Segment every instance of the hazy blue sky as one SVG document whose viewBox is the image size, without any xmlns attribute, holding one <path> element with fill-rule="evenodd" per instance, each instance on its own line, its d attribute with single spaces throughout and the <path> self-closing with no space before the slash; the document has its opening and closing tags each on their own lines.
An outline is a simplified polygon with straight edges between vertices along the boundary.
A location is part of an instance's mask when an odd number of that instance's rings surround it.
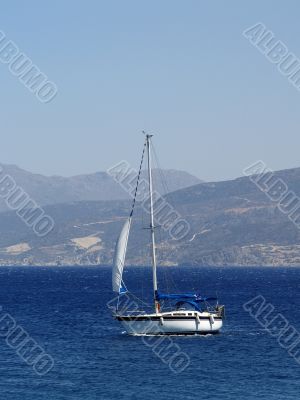
<svg viewBox="0 0 300 400">
<path fill-rule="evenodd" d="M 138 0 L 76 1 L 72 0 L 26 1 L 9 0 L 1 3 L 0 29 L 6 33 L 59 88 L 58 96 L 49 104 L 41 104 L 9 71 L 7 65 L 0 64 L 1 134 L 0 161 L 18 165 L 31 171 L 47 174 L 71 175 L 102 170 L 125 158 L 137 167 L 143 139 L 141 133 L 142 129 L 155 133 L 155 142 L 162 166 L 168 168 L 184 169 L 206 180 L 219 180 L 240 176 L 244 167 L 258 159 L 264 160 L 271 169 L 279 169 L 300 166 L 300 94 L 257 49 L 242 36 L 242 31 L 260 20 L 300 58 L 300 1 L 280 1 L 214 1 Z"/>
</svg>

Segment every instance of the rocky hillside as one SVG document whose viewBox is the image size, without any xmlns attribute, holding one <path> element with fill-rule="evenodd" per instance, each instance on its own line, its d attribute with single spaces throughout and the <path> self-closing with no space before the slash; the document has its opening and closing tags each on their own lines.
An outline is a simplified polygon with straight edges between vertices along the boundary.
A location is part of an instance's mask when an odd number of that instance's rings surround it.
<svg viewBox="0 0 300 400">
<path fill-rule="evenodd" d="M 204 183 L 167 194 L 165 199 L 190 223 L 190 229 L 184 240 L 174 240 L 161 228 L 157 228 L 157 253 L 160 264 L 167 265 L 300 265 L 300 230 L 278 208 L 276 203 L 272 201 L 245 176 L 231 181 L 212 183 Z M 46 238 L 37 238 L 30 229 L 12 212 L 0 214 L 1 235 L 0 240 L 0 264 L 98 264 L 111 264 L 116 240 L 130 207 L 130 202 L 126 200 L 116 201 L 75 202 L 71 204 L 59 204 L 46 207 L 46 211 L 55 220 L 55 228 Z M 136 216 L 129 242 L 128 263 L 139 265 L 150 263 L 148 237 L 149 231 L 144 229 L 149 221 L 138 205 L 136 212 Z M 300 197 L 300 168 L 276 172 L 276 176 L 284 181 L 288 188 Z"/>
</svg>

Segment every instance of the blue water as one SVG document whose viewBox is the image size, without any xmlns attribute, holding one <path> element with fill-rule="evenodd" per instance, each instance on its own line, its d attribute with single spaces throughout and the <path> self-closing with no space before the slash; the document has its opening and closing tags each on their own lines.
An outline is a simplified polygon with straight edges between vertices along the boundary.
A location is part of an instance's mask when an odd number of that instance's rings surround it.
<svg viewBox="0 0 300 400">
<path fill-rule="evenodd" d="M 214 295 L 216 291 L 227 310 L 227 317 L 222 334 L 203 337 L 176 337 L 171 339 L 190 357 L 190 365 L 178 376 L 153 351 L 151 347 L 145 345 L 142 338 L 125 336 L 116 321 L 112 320 L 105 304 L 113 297 L 110 288 L 110 269 L 101 267 L 77 268 L 0 268 L 0 304 L 55 360 L 54 368 L 45 376 L 38 376 L 6 343 L 4 338 L 0 339 L 0 400 L 45 400 L 154 399 L 277 399 L 299 399 L 300 367 L 288 353 L 243 310 L 242 304 L 260 293 L 275 306 L 276 312 L 282 313 L 294 327 L 300 330 L 300 268 L 173 268 L 160 270 L 159 279 L 162 286 L 177 284 L 179 290 L 189 290 L 199 288 L 207 295 Z M 129 270 L 125 275 L 129 288 L 147 293 L 151 283 L 150 270 L 142 268 Z"/>
</svg>

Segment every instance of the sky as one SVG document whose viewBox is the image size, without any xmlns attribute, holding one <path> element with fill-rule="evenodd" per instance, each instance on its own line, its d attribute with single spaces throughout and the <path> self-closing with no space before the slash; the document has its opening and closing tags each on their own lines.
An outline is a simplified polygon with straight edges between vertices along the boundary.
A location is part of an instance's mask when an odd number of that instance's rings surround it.
<svg viewBox="0 0 300 400">
<path fill-rule="evenodd" d="M 280 1 L 256 0 L 249 1 L 155 0 L 148 1 L 136 0 L 54 0 L 48 1 L 28 0 L 24 2 L 12 0 L 1 3 L 0 29 L 58 88 L 58 94 L 49 103 L 42 103 L 10 71 L 7 64 L 0 62 L 0 101 L 1 125 L 0 162 L 17 165 L 27 170 L 48 175 L 68 176 L 105 170 L 122 160 L 127 160 L 134 168 L 138 166 L 143 142 L 142 129 L 154 135 L 154 143 L 162 167 L 185 170 L 207 181 L 231 179 L 242 175 L 244 168 L 260 159 L 272 170 L 300 167 L 300 93 L 257 48 L 242 35 L 243 31 L 261 21 L 292 52 L 300 58 L 300 2 L 291 0 Z"/>
</svg>

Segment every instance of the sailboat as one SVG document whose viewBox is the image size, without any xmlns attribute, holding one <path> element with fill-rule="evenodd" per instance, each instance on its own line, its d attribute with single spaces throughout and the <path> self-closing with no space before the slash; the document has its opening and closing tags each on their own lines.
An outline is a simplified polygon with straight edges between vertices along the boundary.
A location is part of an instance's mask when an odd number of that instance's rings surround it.
<svg viewBox="0 0 300 400">
<path fill-rule="evenodd" d="M 218 304 L 217 298 L 203 296 L 198 293 L 161 293 L 158 288 L 155 233 L 153 201 L 153 189 L 151 159 L 152 137 L 154 135 L 145 134 L 145 140 L 142 160 L 137 180 L 137 184 L 131 212 L 122 229 L 116 244 L 112 273 L 112 285 L 113 291 L 117 293 L 117 304 L 113 310 L 113 315 L 116 320 L 121 322 L 126 331 L 130 335 L 189 335 L 218 333 L 222 327 L 224 316 L 224 306 Z M 151 311 L 142 311 L 132 305 L 136 303 L 125 301 L 126 307 L 121 303 L 124 296 L 128 298 L 128 291 L 123 279 L 123 272 L 125 261 L 128 241 L 141 171 L 145 148 L 147 149 L 147 153 L 150 219 L 149 224 L 152 264 L 153 302 Z M 164 308 L 167 302 L 171 302 L 171 306 Z M 210 303 L 214 301 L 214 306 Z"/>
</svg>

